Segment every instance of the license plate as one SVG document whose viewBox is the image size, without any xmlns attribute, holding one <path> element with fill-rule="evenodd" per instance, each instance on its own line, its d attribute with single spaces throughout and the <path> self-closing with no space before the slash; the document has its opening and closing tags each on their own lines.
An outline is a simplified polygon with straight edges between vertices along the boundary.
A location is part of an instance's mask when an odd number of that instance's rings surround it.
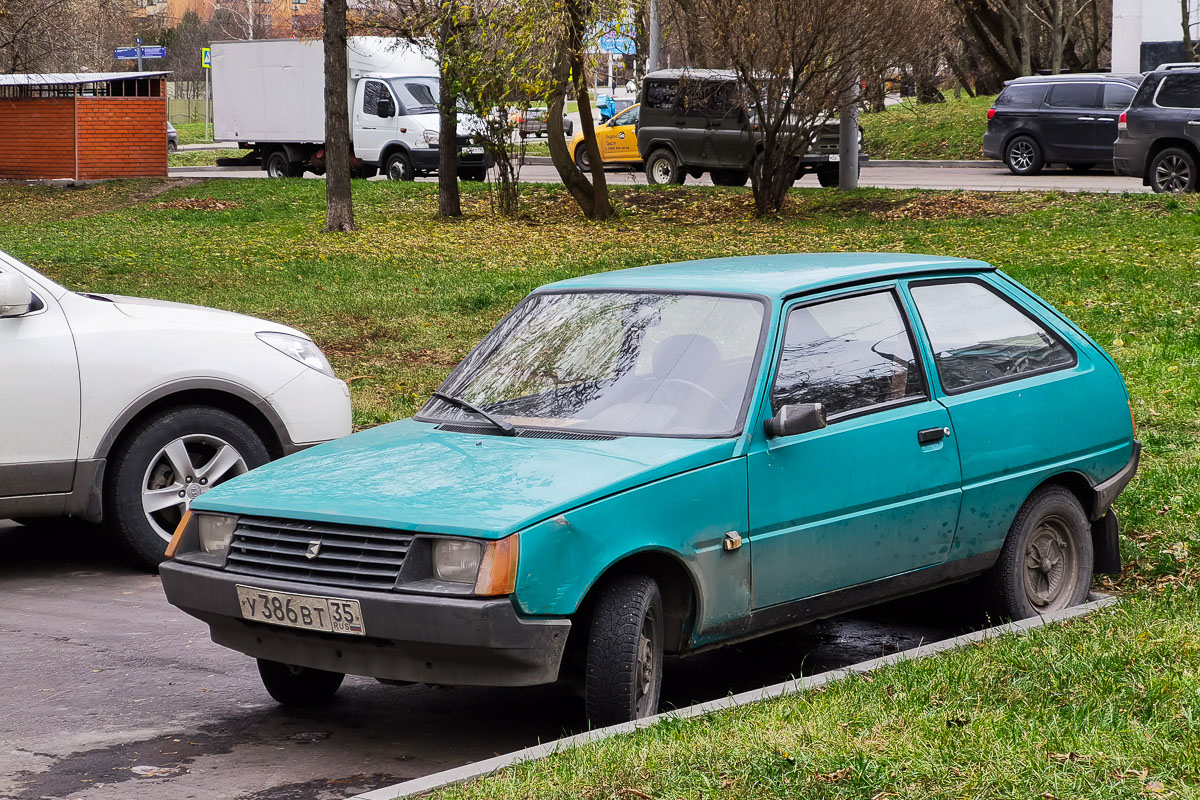
<svg viewBox="0 0 1200 800">
<path fill-rule="evenodd" d="M 476 147 L 464 147 L 459 151 L 463 155 L 480 155 L 484 152 L 482 147 L 474 146 Z"/>
<path fill-rule="evenodd" d="M 832 154 L 828 156 L 828 162 L 840 162 L 840 154 Z"/>
<path fill-rule="evenodd" d="M 294 594 L 266 590 L 237 584 L 236 588 L 242 617 L 249 620 L 295 628 L 361 636 L 366 636 L 359 601 L 354 600 Z"/>
</svg>

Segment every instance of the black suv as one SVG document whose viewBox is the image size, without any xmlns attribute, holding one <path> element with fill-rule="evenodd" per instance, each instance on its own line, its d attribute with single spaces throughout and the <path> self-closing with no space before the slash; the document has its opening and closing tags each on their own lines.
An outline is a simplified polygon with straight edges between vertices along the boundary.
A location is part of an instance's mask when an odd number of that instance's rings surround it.
<svg viewBox="0 0 1200 800">
<path fill-rule="evenodd" d="M 647 179 L 650 184 L 682 184 L 688 174 L 697 179 L 708 171 L 715 185 L 742 186 L 748 181 L 750 168 L 759 149 L 759 136 L 753 121 L 737 100 L 737 78 L 733 72 L 701 69 L 651 71 L 645 78 L 642 87 L 637 143 L 639 154 L 644 162 Z M 839 125 L 836 119 L 826 124 L 798 166 L 796 178 L 815 171 L 822 186 L 836 186 L 839 181 Z M 868 159 L 860 156 L 860 164 Z"/>
<path fill-rule="evenodd" d="M 1164 69 L 1160 67 L 1146 76 L 1131 105 L 1121 117 L 1113 159 L 1114 170 L 1118 175 L 1138 177 L 1156 192 L 1196 192 L 1200 148 L 1200 69 Z"/>
<path fill-rule="evenodd" d="M 1015 175 L 1035 175 L 1050 163 L 1062 163 L 1080 172 L 1097 165 L 1110 163 L 1117 134 L 1118 117 L 1133 98 L 1142 79 L 1141 75 L 1075 74 L 1018 78 L 1008 82 L 988 113 L 988 127 L 983 139 L 983 152 L 986 157 L 1002 160 Z"/>
</svg>

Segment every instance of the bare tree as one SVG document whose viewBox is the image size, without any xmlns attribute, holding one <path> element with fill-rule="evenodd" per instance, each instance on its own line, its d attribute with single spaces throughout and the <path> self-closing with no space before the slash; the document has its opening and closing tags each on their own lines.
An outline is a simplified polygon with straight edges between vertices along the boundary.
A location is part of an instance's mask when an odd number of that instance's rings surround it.
<svg viewBox="0 0 1200 800">
<path fill-rule="evenodd" d="M 1196 0 L 1180 0 L 1182 39 L 1185 52 L 1190 61 L 1196 61 L 1198 57 L 1196 44 L 1194 40 L 1193 30 L 1196 24 L 1192 22 L 1191 16 L 1192 12 L 1191 5 Z"/>
<path fill-rule="evenodd" d="M 244 40 L 252 40 L 271 37 L 273 35 L 291 32 L 278 30 L 280 19 L 288 16 L 288 6 L 285 0 L 206 0 L 213 12 L 212 21 L 225 37 Z"/>
<path fill-rule="evenodd" d="M 133 28 L 133 2 L 128 0 L 0 0 L 0 73 L 94 70 L 111 68 L 113 46 L 132 44 Z"/>
<path fill-rule="evenodd" d="M 355 229 L 350 179 L 352 152 L 347 90 L 348 85 L 346 0 L 324 0 L 323 15 L 324 24 L 325 118 L 325 152 L 327 209 L 325 230 L 347 232 Z"/>
<path fill-rule="evenodd" d="M 674 103 L 686 106 L 697 103 L 738 118 L 753 131 L 758 151 L 753 162 L 744 166 L 750 172 L 757 214 L 767 214 L 782 208 L 789 188 L 797 177 L 801 159 L 828 121 L 852 100 L 848 90 L 857 81 L 874 48 L 887 41 L 892 19 L 886 0 L 861 0 L 855 3 L 830 4 L 822 0 L 675 0 L 672 15 L 674 29 L 688 39 L 688 48 L 704 65 L 732 70 L 738 82 L 734 96 L 706 96 L 712 83 L 681 78 Z"/>
</svg>

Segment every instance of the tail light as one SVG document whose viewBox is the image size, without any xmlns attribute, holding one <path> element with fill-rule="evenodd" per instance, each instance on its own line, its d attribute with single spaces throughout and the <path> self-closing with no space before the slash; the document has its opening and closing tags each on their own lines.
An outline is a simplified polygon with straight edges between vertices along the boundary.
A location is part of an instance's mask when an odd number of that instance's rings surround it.
<svg viewBox="0 0 1200 800">
<path fill-rule="evenodd" d="M 1127 130 L 1127 112 L 1122 112 L 1119 117 L 1118 122 L 1118 130 Z"/>
<path fill-rule="evenodd" d="M 987 112 L 987 118 L 989 121 L 995 116 L 996 112 L 996 108 L 990 108 Z"/>
</svg>

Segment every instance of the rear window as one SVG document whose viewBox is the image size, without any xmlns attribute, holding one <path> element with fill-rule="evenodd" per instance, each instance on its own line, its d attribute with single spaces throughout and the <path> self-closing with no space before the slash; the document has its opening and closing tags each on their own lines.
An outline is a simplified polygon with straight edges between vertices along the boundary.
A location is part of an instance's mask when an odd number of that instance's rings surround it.
<svg viewBox="0 0 1200 800">
<path fill-rule="evenodd" d="M 677 82 L 651 81 L 646 84 L 645 95 L 645 104 L 648 108 L 655 109 L 668 110 L 674 108 L 678 86 Z"/>
<path fill-rule="evenodd" d="M 1097 93 L 1098 85 L 1093 83 L 1060 83 L 1052 87 L 1047 105 L 1052 108 L 1097 108 Z"/>
<path fill-rule="evenodd" d="M 1136 91 L 1134 87 L 1123 84 L 1110 83 L 1104 85 L 1103 100 L 1103 108 L 1110 110 L 1122 110 L 1127 108 L 1131 103 Z"/>
<path fill-rule="evenodd" d="M 999 107 L 1019 106 L 1024 107 L 1039 107 L 1046 92 L 1046 85 L 1030 84 L 1013 84 L 1006 87 L 997 98 L 995 105 Z"/>
<path fill-rule="evenodd" d="M 1200 108 L 1200 75 L 1169 75 L 1163 80 L 1156 99 L 1157 104 L 1162 107 L 1175 108 Z"/>
</svg>

